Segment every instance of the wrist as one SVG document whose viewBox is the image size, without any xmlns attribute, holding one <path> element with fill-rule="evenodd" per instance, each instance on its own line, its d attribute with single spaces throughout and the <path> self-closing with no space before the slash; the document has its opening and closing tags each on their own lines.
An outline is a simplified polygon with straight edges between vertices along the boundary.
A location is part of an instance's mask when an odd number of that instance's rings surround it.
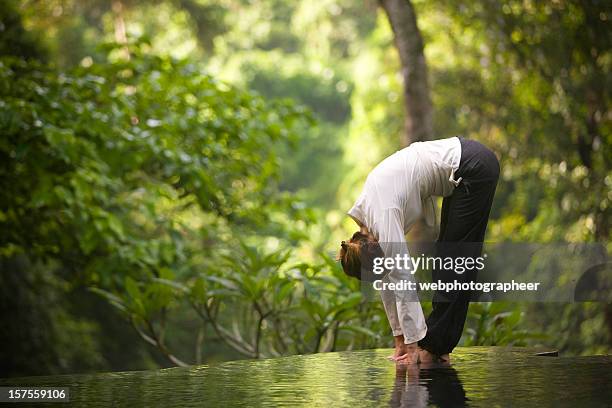
<svg viewBox="0 0 612 408">
<path fill-rule="evenodd" d="M 404 336 L 402 335 L 397 335 L 399 336 L 394 336 L 394 341 L 395 347 L 400 347 L 404 345 Z"/>
</svg>

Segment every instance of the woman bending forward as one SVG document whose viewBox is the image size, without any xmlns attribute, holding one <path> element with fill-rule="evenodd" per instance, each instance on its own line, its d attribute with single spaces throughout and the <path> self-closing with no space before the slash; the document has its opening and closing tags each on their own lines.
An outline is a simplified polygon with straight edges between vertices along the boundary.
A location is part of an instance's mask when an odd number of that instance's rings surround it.
<svg viewBox="0 0 612 408">
<path fill-rule="evenodd" d="M 363 280 L 371 277 L 372 265 L 365 253 L 378 253 L 373 247 L 386 257 L 409 256 L 404 235 L 421 216 L 429 226 L 435 225 L 434 196 L 443 196 L 443 201 L 436 257 L 455 256 L 478 258 L 481 254 L 485 233 L 500 170 L 498 160 L 493 152 L 478 142 L 458 137 L 445 139 L 414 143 L 385 159 L 370 172 L 360 195 L 348 214 L 360 228 L 349 240 L 342 242 L 339 255 L 345 274 Z M 439 292 L 434 293 L 431 313 L 426 320 L 415 291 L 405 290 L 381 290 L 381 297 L 395 341 L 395 353 L 391 358 L 400 362 L 412 362 L 441 360 L 449 361 L 449 355 L 460 340 L 464 325 L 471 293 L 467 291 Z M 476 268 L 470 268 L 461 273 L 433 269 L 433 281 L 454 282 L 467 282 L 476 280 Z M 379 277 L 387 284 L 413 280 L 413 270 L 395 267 Z M 468 246 L 448 243 L 469 243 Z"/>
</svg>

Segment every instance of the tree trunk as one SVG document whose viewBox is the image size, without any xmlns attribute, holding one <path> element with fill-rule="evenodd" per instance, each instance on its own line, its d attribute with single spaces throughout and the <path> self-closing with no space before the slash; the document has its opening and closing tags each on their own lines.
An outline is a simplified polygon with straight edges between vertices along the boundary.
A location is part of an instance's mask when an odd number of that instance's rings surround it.
<svg viewBox="0 0 612 408">
<path fill-rule="evenodd" d="M 385 11 L 394 34 L 396 46 L 399 54 L 404 82 L 405 118 L 405 126 L 404 133 L 401 138 L 401 143 L 404 147 L 415 141 L 433 140 L 432 110 L 427 73 L 427 66 L 424 54 L 423 40 L 417 24 L 416 14 L 410 0 L 379 0 L 381 6 Z"/>
<path fill-rule="evenodd" d="M 381 6 L 385 11 L 393 31 L 402 69 L 404 85 L 405 118 L 404 131 L 399 141 L 403 148 L 413 142 L 433 139 L 432 112 L 432 105 L 429 93 L 429 85 L 427 75 L 427 66 L 424 54 L 423 40 L 417 24 L 416 14 L 410 0 L 379 0 Z M 428 227 L 422 219 L 413 226 L 409 235 L 409 239 L 415 241 L 431 241 L 435 239 L 437 234 L 436 228 Z"/>
<path fill-rule="evenodd" d="M 124 45 L 122 48 L 123 53 L 123 57 L 129 60 L 130 58 L 130 54 L 129 49 L 127 45 L 127 33 L 124 15 L 124 6 L 121 0 L 113 0 L 111 7 L 113 12 L 114 18 L 114 30 L 115 42 Z"/>
</svg>

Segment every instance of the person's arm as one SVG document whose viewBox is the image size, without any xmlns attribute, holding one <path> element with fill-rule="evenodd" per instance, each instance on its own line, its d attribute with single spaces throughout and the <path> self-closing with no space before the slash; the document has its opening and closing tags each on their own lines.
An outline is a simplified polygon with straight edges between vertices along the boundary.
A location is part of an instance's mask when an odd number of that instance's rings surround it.
<svg viewBox="0 0 612 408">
<path fill-rule="evenodd" d="M 391 292 L 380 292 L 394 336 L 401 334 L 404 336 L 404 344 L 410 344 L 415 343 L 425 337 L 427 329 L 423 312 L 416 291 L 398 290 Z M 403 259 L 405 254 L 409 260 L 409 254 L 404 235 L 402 212 L 399 208 L 387 208 L 384 213 L 379 233 L 379 243 L 386 257 L 395 259 L 398 254 Z M 383 281 L 395 283 L 404 281 L 416 282 L 412 273 L 411 275 L 412 262 L 408 261 L 408 265 L 411 269 L 392 268 Z"/>
</svg>

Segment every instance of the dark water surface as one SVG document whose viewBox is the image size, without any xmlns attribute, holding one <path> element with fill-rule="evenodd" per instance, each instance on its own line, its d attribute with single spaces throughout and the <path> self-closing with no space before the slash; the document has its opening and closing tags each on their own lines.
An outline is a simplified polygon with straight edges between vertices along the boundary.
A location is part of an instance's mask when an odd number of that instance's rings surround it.
<svg viewBox="0 0 612 408">
<path fill-rule="evenodd" d="M 59 386 L 70 387 L 71 405 L 94 407 L 123 406 L 130 407 L 275 406 L 368 407 L 391 406 L 414 407 L 434 406 L 449 407 L 473 406 L 494 407 L 556 407 L 561 406 L 584 407 L 612 407 L 612 356 L 574 357 L 552 357 L 534 356 L 536 350 L 525 348 L 470 347 L 455 349 L 452 367 L 399 367 L 385 358 L 392 350 L 386 349 L 330 353 L 255 361 L 245 360 L 212 365 L 151 371 L 2 379 L 0 385 Z M 45 408 L 55 404 L 44 403 Z"/>
</svg>

